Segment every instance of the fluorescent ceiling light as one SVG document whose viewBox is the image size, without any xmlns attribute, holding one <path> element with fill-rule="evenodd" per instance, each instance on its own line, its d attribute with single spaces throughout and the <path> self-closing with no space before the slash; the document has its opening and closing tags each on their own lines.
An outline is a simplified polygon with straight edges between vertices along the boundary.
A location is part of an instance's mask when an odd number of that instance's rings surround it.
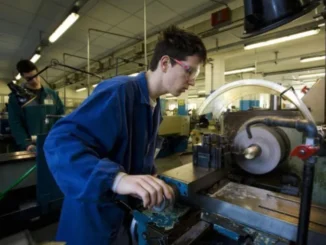
<svg viewBox="0 0 326 245">
<path fill-rule="evenodd" d="M 323 56 L 319 56 L 311 57 L 301 58 L 300 61 L 302 63 L 311 62 L 316 61 L 325 60 L 325 55 Z"/>
<path fill-rule="evenodd" d="M 75 90 L 77 91 L 75 92 L 80 92 L 86 90 L 86 89 L 87 88 L 83 87 Z"/>
<path fill-rule="evenodd" d="M 52 43 L 54 43 L 66 30 L 76 22 L 79 17 L 80 16 L 76 13 L 71 13 L 61 24 L 54 32 L 49 38 L 49 41 Z"/>
<path fill-rule="evenodd" d="M 250 67 L 246 68 L 234 70 L 224 72 L 224 75 L 230 75 L 235 74 L 248 72 L 253 71 L 257 70 L 256 69 L 255 67 Z"/>
<path fill-rule="evenodd" d="M 92 87 L 94 88 L 99 84 L 93 84 Z"/>
<path fill-rule="evenodd" d="M 306 37 L 318 34 L 320 31 L 320 29 L 313 29 L 315 30 L 311 30 L 295 34 L 283 37 L 270 40 L 262 42 L 251 44 L 245 46 L 244 49 L 247 50 L 263 47 L 276 44 L 285 42 L 289 41 Z"/>
<path fill-rule="evenodd" d="M 31 62 L 36 63 L 38 61 L 41 56 L 41 55 L 37 53 L 36 52 L 30 60 Z"/>
<path fill-rule="evenodd" d="M 325 26 L 325 23 L 322 23 L 318 25 L 318 27 L 322 27 Z"/>
<path fill-rule="evenodd" d="M 318 73 L 314 74 L 300 75 L 298 77 L 299 79 L 306 78 L 321 77 L 325 76 L 325 73 Z"/>
<path fill-rule="evenodd" d="M 16 80 L 20 80 L 21 78 L 21 74 L 19 74 L 21 73 L 17 74 L 15 78 Z"/>
<path fill-rule="evenodd" d="M 138 75 L 140 73 L 134 73 L 129 75 L 130 76 L 132 76 L 133 77 Z"/>
<path fill-rule="evenodd" d="M 15 80 L 11 81 L 15 84 L 18 82 Z"/>
</svg>

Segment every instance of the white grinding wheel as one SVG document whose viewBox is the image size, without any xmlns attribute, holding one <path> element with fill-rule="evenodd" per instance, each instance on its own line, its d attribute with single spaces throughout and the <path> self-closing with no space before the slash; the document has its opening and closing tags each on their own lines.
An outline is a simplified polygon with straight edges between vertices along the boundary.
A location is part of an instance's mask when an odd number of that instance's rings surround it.
<svg viewBox="0 0 326 245">
<path fill-rule="evenodd" d="M 245 149 L 253 145 L 259 146 L 260 150 L 260 154 L 252 159 L 246 159 L 243 154 L 238 154 L 236 158 L 237 164 L 245 171 L 250 173 L 259 175 L 268 173 L 276 168 L 281 160 L 285 156 L 286 148 L 287 150 L 286 144 L 280 134 L 274 128 L 263 125 L 258 125 L 251 127 L 252 137 L 250 140 L 245 129 L 239 131 L 234 140 L 234 147 L 238 153 L 243 153 Z"/>
</svg>

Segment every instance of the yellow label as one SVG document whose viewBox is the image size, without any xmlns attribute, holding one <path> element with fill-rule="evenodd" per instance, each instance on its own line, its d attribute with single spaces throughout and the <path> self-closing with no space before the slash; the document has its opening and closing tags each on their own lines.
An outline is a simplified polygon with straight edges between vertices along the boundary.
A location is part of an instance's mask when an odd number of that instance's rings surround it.
<svg viewBox="0 0 326 245">
<path fill-rule="evenodd" d="M 184 106 L 185 104 L 185 100 L 183 99 L 179 100 L 178 101 L 178 105 L 180 106 Z"/>
</svg>

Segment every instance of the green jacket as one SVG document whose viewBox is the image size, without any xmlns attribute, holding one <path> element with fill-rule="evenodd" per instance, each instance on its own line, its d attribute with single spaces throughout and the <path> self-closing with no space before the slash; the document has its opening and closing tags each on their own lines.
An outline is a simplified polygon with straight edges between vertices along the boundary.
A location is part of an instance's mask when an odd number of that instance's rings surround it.
<svg viewBox="0 0 326 245">
<path fill-rule="evenodd" d="M 10 129 L 13 136 L 20 151 L 21 150 L 26 150 L 27 146 L 31 144 L 30 140 L 31 135 L 47 134 L 52 125 L 54 120 L 50 119 L 48 124 L 45 123 L 46 116 L 47 114 L 56 115 L 64 115 L 64 107 L 62 102 L 57 93 L 53 90 L 48 88 L 42 87 L 40 95 L 40 100 L 35 99 L 24 107 L 20 106 L 16 97 L 14 93 L 9 94 L 8 112 Z"/>
</svg>

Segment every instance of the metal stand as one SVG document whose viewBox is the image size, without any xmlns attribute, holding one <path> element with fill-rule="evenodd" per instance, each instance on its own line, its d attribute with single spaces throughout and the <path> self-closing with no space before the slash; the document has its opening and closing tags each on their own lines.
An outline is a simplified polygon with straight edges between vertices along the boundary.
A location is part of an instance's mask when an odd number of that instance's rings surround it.
<svg viewBox="0 0 326 245">
<path fill-rule="evenodd" d="M 248 138 L 253 138 L 250 130 L 250 126 L 261 123 L 270 126 L 277 126 L 290 128 L 294 128 L 307 134 L 305 142 L 305 145 L 298 146 L 291 152 L 291 156 L 296 156 L 303 160 L 304 160 L 303 179 L 302 194 L 300 204 L 299 220 L 297 234 L 297 245 L 307 245 L 309 228 L 311 206 L 313 186 L 315 164 L 317 161 L 316 155 L 319 150 L 319 147 L 315 146 L 314 142 L 317 135 L 317 129 L 314 123 L 307 121 L 301 120 L 297 120 L 285 119 L 274 117 L 276 118 L 269 118 L 254 120 L 247 124 L 246 128 L 248 136 Z"/>
<path fill-rule="evenodd" d="M 307 160 L 305 161 L 304 166 L 303 172 L 302 193 L 300 205 L 300 212 L 298 229 L 297 234 L 297 245 L 304 245 L 308 244 L 307 242 L 308 238 L 308 234 L 310 218 L 310 214 L 312 198 L 313 185 L 315 166 L 317 159 L 314 155 Z"/>
</svg>

